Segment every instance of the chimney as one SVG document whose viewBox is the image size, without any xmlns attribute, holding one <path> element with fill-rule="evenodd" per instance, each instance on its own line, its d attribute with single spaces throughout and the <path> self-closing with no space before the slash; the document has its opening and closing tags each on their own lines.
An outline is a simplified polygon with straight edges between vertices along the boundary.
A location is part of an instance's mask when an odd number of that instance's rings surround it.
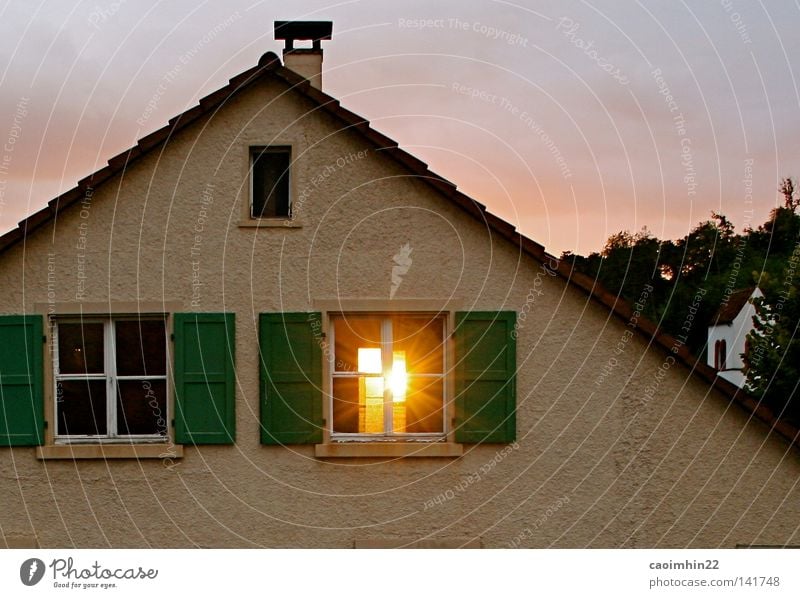
<svg viewBox="0 0 800 598">
<path fill-rule="evenodd" d="M 275 21 L 274 26 L 275 40 L 285 40 L 285 46 L 283 52 L 284 65 L 309 81 L 312 86 L 318 89 L 322 90 L 322 70 L 323 52 L 321 46 L 321 40 L 330 40 L 332 35 L 332 21 Z M 295 48 L 293 43 L 297 40 L 312 40 L 312 48 Z"/>
</svg>

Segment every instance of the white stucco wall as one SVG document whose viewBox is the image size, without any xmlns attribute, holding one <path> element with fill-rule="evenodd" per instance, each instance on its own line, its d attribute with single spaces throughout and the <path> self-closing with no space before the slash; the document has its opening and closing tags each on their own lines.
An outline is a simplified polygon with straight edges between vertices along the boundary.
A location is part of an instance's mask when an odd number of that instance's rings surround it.
<svg viewBox="0 0 800 598">
<path fill-rule="evenodd" d="M 727 345 L 726 370 L 720 371 L 718 375 L 743 389 L 746 379 L 742 371 L 744 364 L 742 355 L 745 351 L 746 335 L 753 328 L 752 319 L 756 312 L 752 303 L 748 302 L 743 307 L 731 323 L 708 327 L 708 339 L 707 362 L 709 366 L 715 367 L 715 345 L 718 340 L 725 340 Z M 751 299 L 764 296 L 757 287 L 751 295 Z"/>
<path fill-rule="evenodd" d="M 562 280 L 542 273 L 540 266 L 370 146 L 364 139 L 274 81 L 261 83 L 130 167 L 125 176 L 98 187 L 85 214 L 77 205 L 0 256 L 0 313 L 21 313 L 48 299 L 48 259 L 55 260 L 55 301 L 73 301 L 83 279 L 86 301 L 175 301 L 185 310 L 236 312 L 237 434 L 235 446 L 186 447 L 184 458 L 171 466 L 158 460 L 38 461 L 32 448 L 0 448 L 0 528 L 7 538 L 36 536 L 42 546 L 164 547 L 197 546 L 349 547 L 357 539 L 479 539 L 484 546 L 631 547 L 733 546 L 738 543 L 779 544 L 792 541 L 800 515 L 800 459 L 793 448 L 639 336 L 630 336 L 632 328 Z M 311 311 L 319 299 L 389 297 L 394 254 L 407 242 L 413 247 L 413 261 L 395 297 L 460 300 L 463 309 L 515 310 L 519 315 L 517 446 L 468 446 L 462 458 L 319 460 L 311 446 L 271 447 L 259 445 L 257 316 L 265 311 Z M 238 227 L 249 145 L 292 144 L 297 160 L 293 172 L 295 198 L 309 190 L 296 212 L 303 228 L 258 230 Z M 192 306 L 193 245 L 201 222 L 199 266 L 203 285 L 198 305 Z M 86 278 L 80 279 L 76 244 L 85 236 Z M 338 168 L 337 161 L 362 151 L 367 155 Z M 481 480 L 464 485 L 477 472 Z"/>
</svg>

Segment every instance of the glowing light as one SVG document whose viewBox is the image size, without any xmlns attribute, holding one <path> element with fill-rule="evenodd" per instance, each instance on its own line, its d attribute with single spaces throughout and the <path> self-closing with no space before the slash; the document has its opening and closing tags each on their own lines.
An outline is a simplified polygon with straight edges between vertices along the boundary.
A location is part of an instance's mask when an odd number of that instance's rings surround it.
<svg viewBox="0 0 800 598">
<path fill-rule="evenodd" d="M 364 416 L 363 423 L 360 427 L 360 431 L 368 433 L 382 433 L 384 428 L 384 381 L 383 377 L 363 377 L 364 390 L 363 394 Z"/>
<path fill-rule="evenodd" d="M 384 381 L 383 377 L 364 377 L 365 387 L 365 394 L 367 399 L 379 399 L 383 402 L 384 388 Z"/>
<path fill-rule="evenodd" d="M 392 392 L 392 411 L 393 431 L 399 433 L 406 432 L 406 400 L 408 381 L 405 351 L 393 351 L 391 371 L 384 373 L 382 359 L 382 350 L 378 348 L 357 348 L 358 372 L 362 374 L 385 374 L 381 376 L 359 376 L 359 431 L 363 433 L 372 433 L 379 434 L 384 432 L 384 421 L 385 407 L 384 394 L 387 387 Z"/>
<path fill-rule="evenodd" d="M 405 402 L 406 398 L 406 393 L 408 382 L 408 376 L 406 366 L 406 360 L 405 351 L 393 351 L 393 361 L 392 370 L 389 376 L 389 386 L 392 392 L 392 397 L 394 402 Z"/>
<path fill-rule="evenodd" d="M 359 390 L 360 414 L 359 419 L 359 431 L 369 433 L 382 433 L 384 428 L 384 410 L 383 406 L 385 385 L 383 376 L 377 377 L 360 377 Z M 358 372 L 368 374 L 383 374 L 381 348 L 357 348 Z"/>
<path fill-rule="evenodd" d="M 363 373 L 378 374 L 382 373 L 381 348 L 358 348 L 358 370 Z"/>
</svg>

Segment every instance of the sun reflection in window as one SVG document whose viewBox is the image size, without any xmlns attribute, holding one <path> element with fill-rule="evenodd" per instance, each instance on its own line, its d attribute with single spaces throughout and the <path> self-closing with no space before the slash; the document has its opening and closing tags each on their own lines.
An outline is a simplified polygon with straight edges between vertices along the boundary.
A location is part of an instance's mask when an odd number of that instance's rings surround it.
<svg viewBox="0 0 800 598">
<path fill-rule="evenodd" d="M 405 351 L 393 351 L 393 361 L 392 370 L 389 376 L 389 386 L 392 392 L 393 401 L 397 403 L 403 403 L 406 399 L 406 393 L 408 381 L 408 376 L 406 368 L 406 360 Z"/>
<path fill-rule="evenodd" d="M 358 348 L 358 369 L 360 373 L 377 374 L 382 374 L 383 372 L 382 368 L 381 349 L 379 348 Z"/>
<path fill-rule="evenodd" d="M 386 388 L 384 376 L 364 375 L 359 378 L 359 431 L 363 433 L 371 433 L 380 434 L 384 432 L 384 425 L 385 403 L 384 397 Z M 394 432 L 401 433 L 406 431 L 406 409 L 405 405 L 408 381 L 405 351 L 394 351 L 392 367 L 388 374 L 388 385 L 392 398 L 392 427 Z M 377 348 L 358 348 L 358 369 L 360 374 L 384 374 L 381 349 Z"/>
</svg>

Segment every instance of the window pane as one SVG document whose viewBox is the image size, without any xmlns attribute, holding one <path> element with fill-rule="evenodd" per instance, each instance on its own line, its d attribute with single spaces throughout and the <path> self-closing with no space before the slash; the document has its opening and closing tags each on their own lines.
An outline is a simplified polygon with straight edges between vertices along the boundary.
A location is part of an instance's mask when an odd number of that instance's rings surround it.
<svg viewBox="0 0 800 598">
<path fill-rule="evenodd" d="M 423 378 L 410 378 L 405 403 L 406 433 L 443 433 L 443 410 L 443 383 L 441 379 Z"/>
<path fill-rule="evenodd" d="M 350 372 L 354 373 L 359 371 L 359 349 L 381 349 L 381 318 L 360 316 L 355 317 L 345 316 L 337 316 L 333 319 L 335 342 L 335 371 L 340 372 Z M 368 371 L 373 371 L 374 352 L 361 350 L 361 367 L 369 367 Z"/>
<path fill-rule="evenodd" d="M 59 373 L 66 374 L 104 373 L 104 339 L 102 323 L 59 323 L 57 328 L 58 342 Z"/>
<path fill-rule="evenodd" d="M 406 366 L 409 374 L 430 373 L 443 373 L 443 321 L 441 317 L 434 318 L 422 316 L 396 316 L 392 318 L 393 347 L 394 351 L 404 351 L 406 356 Z"/>
<path fill-rule="evenodd" d="M 335 378 L 333 381 L 333 431 L 340 433 L 355 433 L 359 432 L 359 409 L 358 396 L 359 378 Z"/>
<path fill-rule="evenodd" d="M 383 411 L 384 397 L 383 393 L 384 387 L 382 377 L 354 377 L 350 378 L 333 378 L 333 408 L 334 432 L 341 433 L 357 433 L 380 434 L 384 433 L 384 422 Z"/>
<path fill-rule="evenodd" d="M 58 423 L 58 435 L 105 435 L 107 430 L 106 421 L 106 380 L 71 380 L 57 382 L 56 400 Z"/>
<path fill-rule="evenodd" d="M 253 181 L 252 213 L 253 217 L 287 217 L 289 213 L 289 175 L 291 158 L 289 149 L 268 148 L 260 151 L 254 151 L 252 155 Z"/>
<path fill-rule="evenodd" d="M 166 343 L 165 320 L 122 320 L 115 322 L 115 346 L 116 352 L 117 374 L 121 376 L 148 375 L 166 375 Z"/>
<path fill-rule="evenodd" d="M 119 435 L 138 435 L 153 434 L 166 435 L 167 430 L 166 399 L 166 380 L 123 380 L 118 382 L 117 407 L 117 430 Z"/>
</svg>

